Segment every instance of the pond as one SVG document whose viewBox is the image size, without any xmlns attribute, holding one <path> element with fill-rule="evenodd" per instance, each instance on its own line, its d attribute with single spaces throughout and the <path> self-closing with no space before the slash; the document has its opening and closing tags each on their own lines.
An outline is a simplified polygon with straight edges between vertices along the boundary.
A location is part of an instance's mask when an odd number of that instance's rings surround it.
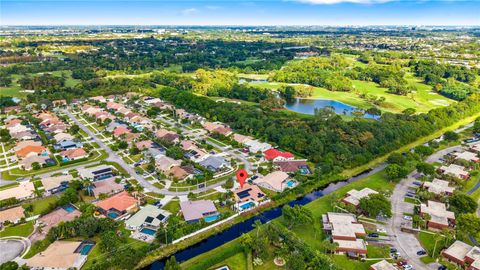
<svg viewBox="0 0 480 270">
<path fill-rule="evenodd" d="M 248 82 L 254 84 L 258 84 L 265 83 L 269 82 L 265 79 L 252 79 L 247 78 L 243 78 L 239 79 L 239 81 L 240 84 Z"/>
<path fill-rule="evenodd" d="M 187 260 L 209 251 L 239 237 L 244 233 L 246 233 L 254 229 L 253 225 L 257 219 L 264 223 L 266 223 L 282 215 L 282 206 L 280 206 L 264 212 L 252 217 L 225 230 L 204 240 L 174 254 L 178 262 L 183 262 Z M 316 190 L 288 203 L 292 207 L 295 205 L 305 205 L 348 184 L 383 170 L 386 166 L 384 163 L 372 169 L 366 171 L 347 180 L 329 184 L 326 188 Z M 164 268 L 167 258 L 163 258 L 144 268 L 144 270 L 160 270 Z"/>
<path fill-rule="evenodd" d="M 304 99 L 298 98 L 290 102 L 286 102 L 285 107 L 286 109 L 300 113 L 313 115 L 315 111 L 315 108 L 326 108 L 328 107 L 333 109 L 336 114 L 341 115 L 352 116 L 354 111 L 360 111 L 364 112 L 364 111 L 353 106 L 348 105 L 337 101 L 324 99 Z M 364 113 L 363 118 L 375 119 L 379 119 L 379 116 L 366 113 Z"/>
</svg>

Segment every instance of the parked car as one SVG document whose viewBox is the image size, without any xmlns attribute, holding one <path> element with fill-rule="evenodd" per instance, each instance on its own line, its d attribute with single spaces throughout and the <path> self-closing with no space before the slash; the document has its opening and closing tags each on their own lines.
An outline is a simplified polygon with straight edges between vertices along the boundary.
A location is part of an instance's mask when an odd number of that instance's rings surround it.
<svg viewBox="0 0 480 270">
<path fill-rule="evenodd" d="M 438 268 L 438 270 L 447 270 L 447 267 L 443 265 L 440 265 Z"/>
<path fill-rule="evenodd" d="M 378 227 L 377 232 L 382 233 L 386 233 L 386 229 L 380 228 L 379 229 Z"/>
<path fill-rule="evenodd" d="M 414 197 L 416 196 L 409 193 L 408 193 L 404 196 L 409 197 Z"/>
<path fill-rule="evenodd" d="M 390 253 L 394 253 L 398 251 L 396 248 L 392 247 L 390 249 Z"/>
<path fill-rule="evenodd" d="M 380 236 L 379 235 L 378 233 L 370 233 L 369 232 L 368 237 L 372 237 L 376 238 Z"/>
<path fill-rule="evenodd" d="M 407 261 L 400 261 L 398 262 L 397 263 L 398 266 L 403 266 L 408 264 Z"/>
<path fill-rule="evenodd" d="M 414 219 L 410 216 L 405 215 L 404 218 L 406 220 L 411 221 Z"/>
<path fill-rule="evenodd" d="M 403 266 L 404 270 L 413 270 L 413 266 L 408 264 Z"/>
<path fill-rule="evenodd" d="M 414 180 L 413 185 L 420 186 L 422 185 L 422 182 L 418 181 L 415 181 Z"/>
<path fill-rule="evenodd" d="M 428 253 L 424 250 L 419 250 L 421 251 L 417 251 L 417 255 L 422 256 L 420 255 L 425 255 Z"/>
</svg>

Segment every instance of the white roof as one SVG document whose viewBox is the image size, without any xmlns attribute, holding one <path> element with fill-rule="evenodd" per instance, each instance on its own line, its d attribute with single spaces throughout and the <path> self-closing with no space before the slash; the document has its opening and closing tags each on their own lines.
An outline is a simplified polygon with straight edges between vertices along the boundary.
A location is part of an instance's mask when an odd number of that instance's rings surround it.
<svg viewBox="0 0 480 270">
<path fill-rule="evenodd" d="M 14 197 L 17 199 L 22 199 L 30 197 L 33 193 L 35 189 L 33 183 L 28 181 L 23 181 L 25 182 L 20 182 L 20 184 L 19 185 L 15 187 L 2 190 L 0 190 L 0 200 L 2 200 Z"/>
<path fill-rule="evenodd" d="M 428 191 L 433 193 L 438 194 L 453 193 L 453 192 L 455 189 L 455 187 L 449 187 L 449 182 L 444 180 L 436 179 L 436 178 L 431 182 L 424 182 L 423 185 Z"/>
<path fill-rule="evenodd" d="M 355 241 L 347 240 L 343 240 L 333 239 L 333 243 L 334 242 L 339 244 L 338 248 L 348 249 L 363 250 L 367 250 L 366 245 L 363 239 L 356 239 Z"/>
<path fill-rule="evenodd" d="M 468 175 L 468 173 L 465 169 L 465 167 L 459 165 L 453 164 L 448 165 L 450 166 L 441 166 L 440 169 L 441 170 L 446 174 L 450 174 L 456 177 L 461 178 L 466 175 Z"/>
<path fill-rule="evenodd" d="M 448 225 L 448 219 L 455 219 L 455 215 L 453 212 L 449 211 L 446 209 L 446 205 L 443 203 L 432 201 L 428 201 L 427 204 L 421 204 L 421 213 L 426 213 L 430 215 L 431 217 L 431 221 L 432 221 L 439 224 Z"/>
<path fill-rule="evenodd" d="M 382 261 L 375 263 L 369 267 L 375 270 L 397 270 L 397 268 L 395 267 L 390 263 L 385 260 L 382 260 Z"/>
<path fill-rule="evenodd" d="M 46 191 L 57 187 L 63 182 L 69 182 L 74 179 L 72 175 L 61 175 L 59 176 L 54 176 L 41 179 L 41 181 Z"/>
<path fill-rule="evenodd" d="M 284 189 L 285 185 L 284 183 L 289 177 L 287 173 L 280 171 L 275 171 L 273 172 L 268 174 L 262 177 L 260 177 L 254 180 L 255 184 L 264 186 L 270 189 L 278 191 L 282 191 Z"/>
<path fill-rule="evenodd" d="M 378 192 L 367 187 L 359 191 L 355 189 L 353 189 L 348 192 L 347 193 L 347 197 L 343 200 L 353 205 L 357 206 L 362 198 L 368 197 L 371 194 L 378 194 Z"/>
<path fill-rule="evenodd" d="M 145 224 L 151 225 L 157 227 L 164 221 L 171 215 L 168 211 L 161 209 L 156 206 L 152 205 L 146 205 L 140 209 L 140 210 L 127 220 L 125 222 L 126 225 L 131 228 L 137 228 Z"/>
<path fill-rule="evenodd" d="M 476 153 L 471 152 L 467 151 L 465 151 L 461 153 L 458 152 L 453 154 L 457 159 L 462 159 L 468 161 L 478 161 L 479 159 Z"/>
<path fill-rule="evenodd" d="M 456 240 L 448 249 L 447 249 L 443 252 L 446 254 L 461 261 L 463 261 L 468 252 L 472 249 L 472 246 L 469 245 L 461 241 Z"/>
<path fill-rule="evenodd" d="M 347 237 L 357 237 L 357 234 L 365 234 L 365 230 L 362 224 L 358 223 L 356 218 L 354 214 L 340 213 L 336 213 L 330 212 L 327 213 L 328 221 L 332 226 L 332 236 Z"/>
</svg>

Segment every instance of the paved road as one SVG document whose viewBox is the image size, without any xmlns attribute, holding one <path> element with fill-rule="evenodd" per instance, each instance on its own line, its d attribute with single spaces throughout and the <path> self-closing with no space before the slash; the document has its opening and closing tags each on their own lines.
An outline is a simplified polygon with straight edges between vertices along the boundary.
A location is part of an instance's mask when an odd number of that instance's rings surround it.
<svg viewBox="0 0 480 270">
<path fill-rule="evenodd" d="M 10 261 L 15 260 L 20 260 L 19 256 L 23 253 L 29 250 L 31 243 L 27 238 L 19 237 L 6 237 L 0 240 L 0 264 Z"/>
<path fill-rule="evenodd" d="M 165 188 L 161 189 L 155 186 L 140 175 L 136 173 L 134 169 L 121 158 L 120 156 L 101 140 L 89 129 L 81 122 L 72 113 L 67 110 L 64 110 L 64 113 L 69 117 L 85 132 L 103 149 L 107 152 L 108 156 L 107 161 L 114 162 L 118 164 L 123 168 L 143 186 L 146 190 L 154 192 L 160 194 L 171 196 L 180 196 L 189 195 L 190 191 L 170 191 Z M 195 193 L 199 193 L 204 191 L 208 189 L 215 188 L 222 185 L 224 182 L 219 182 L 200 189 L 192 190 L 191 192 Z"/>
<path fill-rule="evenodd" d="M 401 231 L 401 225 L 404 220 L 403 217 L 403 213 L 408 213 L 413 211 L 413 204 L 411 204 L 404 202 L 404 197 L 409 187 L 413 185 L 414 178 L 412 178 L 413 172 L 407 178 L 403 180 L 398 184 L 397 184 L 391 197 L 393 217 L 388 221 L 387 230 L 388 234 L 392 236 L 392 240 L 393 246 L 397 248 L 404 259 L 416 269 L 437 269 L 439 265 L 426 265 L 420 261 L 420 256 L 416 255 L 416 252 L 423 249 L 415 235 Z"/>
<path fill-rule="evenodd" d="M 455 146 L 454 146 L 446 148 L 436 152 L 430 156 L 425 160 L 428 163 L 442 162 L 441 161 L 440 159 L 444 156 L 453 152 L 458 152 L 462 151 L 462 147 L 459 145 Z"/>
</svg>

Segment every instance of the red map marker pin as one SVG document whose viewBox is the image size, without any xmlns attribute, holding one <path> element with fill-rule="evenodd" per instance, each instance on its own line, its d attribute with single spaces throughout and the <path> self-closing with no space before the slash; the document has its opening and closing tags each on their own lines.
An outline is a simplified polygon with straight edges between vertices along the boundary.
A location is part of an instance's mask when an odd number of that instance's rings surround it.
<svg viewBox="0 0 480 270">
<path fill-rule="evenodd" d="M 240 185 L 242 189 L 245 182 L 246 178 L 247 180 L 248 175 L 246 171 L 247 170 L 241 169 L 239 170 L 238 170 L 236 174 L 237 180 L 240 184 Z"/>
</svg>

